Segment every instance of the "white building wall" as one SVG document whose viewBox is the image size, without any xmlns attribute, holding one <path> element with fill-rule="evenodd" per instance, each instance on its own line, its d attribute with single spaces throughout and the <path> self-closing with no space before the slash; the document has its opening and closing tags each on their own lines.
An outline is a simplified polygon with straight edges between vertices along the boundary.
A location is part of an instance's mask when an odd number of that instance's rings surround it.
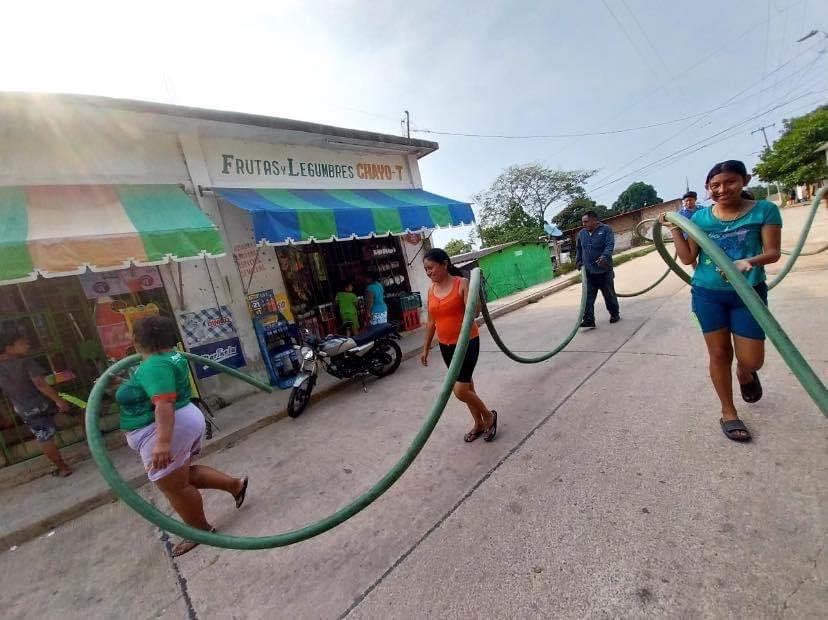
<svg viewBox="0 0 828 620">
<path fill-rule="evenodd" d="M 254 241 L 249 213 L 220 203 L 211 191 L 198 192 L 198 187 L 220 186 L 338 188 L 422 188 L 417 157 L 392 149 L 332 146 L 331 139 L 320 135 L 110 109 L 54 103 L 44 107 L 0 106 L 0 186 L 62 184 L 180 184 L 221 231 L 228 255 L 220 259 L 194 260 L 159 267 L 174 312 L 199 310 L 224 305 L 230 308 L 247 365 L 243 370 L 266 381 L 266 373 L 249 314 L 245 293 L 271 289 L 277 294 L 285 292 L 284 282 L 272 247 L 261 247 L 258 270 L 250 281 L 242 277 L 232 255 Z M 394 172 L 391 178 L 375 180 L 365 178 L 344 182 L 338 179 L 254 179 L 228 178 L 220 173 L 220 155 L 230 147 L 238 156 L 262 157 L 281 148 L 286 157 L 306 156 L 349 165 L 386 165 Z M 419 291 L 425 303 L 430 283 L 422 268 L 421 242 L 411 244 L 403 237 L 401 242 L 413 291 Z M 222 374 L 199 381 L 205 394 L 230 402 L 254 389 Z"/>
</svg>

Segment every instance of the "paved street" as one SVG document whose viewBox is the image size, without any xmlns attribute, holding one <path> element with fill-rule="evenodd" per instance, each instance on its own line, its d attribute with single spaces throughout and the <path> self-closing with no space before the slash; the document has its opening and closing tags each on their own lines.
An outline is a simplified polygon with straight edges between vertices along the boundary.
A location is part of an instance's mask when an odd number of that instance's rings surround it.
<svg viewBox="0 0 828 620">
<path fill-rule="evenodd" d="M 623 322 L 610 326 L 600 298 L 596 306 L 599 329 L 579 334 L 566 350 L 547 363 L 525 366 L 507 360 L 483 331 L 483 351 L 475 378 L 483 399 L 500 412 L 501 427 L 496 443 L 462 443 L 471 418 L 454 400 L 418 460 L 388 493 L 343 526 L 302 544 L 268 551 L 238 552 L 202 547 L 174 562 L 165 536 L 120 503 L 106 505 L 0 556 L 2 611 L 9 618 L 546 618 L 668 616 L 673 617 L 828 618 L 826 539 L 826 422 L 771 346 L 762 376 L 766 397 L 741 411 L 755 438 L 749 445 L 730 443 L 718 428 L 718 405 L 708 378 L 703 341 L 691 319 L 688 288 L 673 275 L 651 293 L 622 301 Z M 255 535 L 287 530 L 323 517 L 366 489 L 391 467 L 420 426 L 445 372 L 436 351 L 429 369 L 409 359 L 393 377 L 371 383 L 367 394 L 355 385 L 316 403 L 297 420 L 281 420 L 204 459 L 209 465 L 252 476 L 247 504 L 236 512 L 229 496 L 207 493 L 207 514 L 221 531 Z M 821 377 L 828 378 L 828 312 L 828 254 L 801 258 L 795 271 L 771 295 L 771 309 Z M 569 331 L 579 299 L 578 287 L 572 287 L 496 320 L 506 342 L 523 353 L 547 351 Z M 621 265 L 615 282 L 619 291 L 635 290 L 653 281 L 664 268 L 657 254 Z M 785 210 L 785 245 L 791 247 L 804 211 Z M 828 239 L 828 218 L 823 208 L 811 244 Z M 166 510 L 164 499 L 146 485 L 141 491 Z"/>
</svg>

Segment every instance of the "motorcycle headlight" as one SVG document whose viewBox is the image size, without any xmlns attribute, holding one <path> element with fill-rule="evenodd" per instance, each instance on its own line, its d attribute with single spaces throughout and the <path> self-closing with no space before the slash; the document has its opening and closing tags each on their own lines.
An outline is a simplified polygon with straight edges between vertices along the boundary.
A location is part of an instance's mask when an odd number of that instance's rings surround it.
<svg viewBox="0 0 828 620">
<path fill-rule="evenodd" d="M 312 348 L 306 346 L 300 347 L 300 354 L 302 359 L 310 361 L 314 358 L 314 352 Z"/>
</svg>

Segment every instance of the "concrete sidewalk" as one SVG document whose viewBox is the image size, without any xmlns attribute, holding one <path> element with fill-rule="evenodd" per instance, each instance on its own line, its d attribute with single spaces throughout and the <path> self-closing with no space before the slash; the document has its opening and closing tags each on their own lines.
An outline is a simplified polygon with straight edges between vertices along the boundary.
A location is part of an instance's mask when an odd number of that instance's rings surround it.
<svg viewBox="0 0 828 620">
<path fill-rule="evenodd" d="M 0 486 L 0 549 L 19 545 L 116 498 L 91 460 L 85 446 L 71 446 L 72 457 L 68 459 L 75 471 L 71 477 L 64 479 L 43 475 L 52 468 L 43 456 L 4 469 Z M 290 390 L 277 390 L 272 394 L 254 394 L 215 412 L 220 429 L 215 429 L 213 438 L 205 443 L 202 457 L 230 446 L 247 436 L 287 416 L 286 411 Z M 491 303 L 491 314 L 496 317 L 513 311 L 575 283 L 578 274 L 569 274 Z M 122 475 L 134 489 L 147 483 L 146 476 L 134 453 L 114 436 L 110 434 L 110 456 Z M 314 395 L 314 402 L 329 397 L 349 384 L 322 373 Z M 422 329 L 402 334 L 401 346 L 405 359 L 417 356 L 422 348 Z"/>
<path fill-rule="evenodd" d="M 328 533 L 292 547 L 259 552 L 238 552 L 202 547 L 175 561 L 169 557 L 167 539 L 120 502 L 104 505 L 0 556 L 3 610 L 11 618 L 217 618 L 244 617 L 335 618 L 550 618 L 669 616 L 674 617 L 799 618 L 828 617 L 826 540 L 826 422 L 770 346 L 762 377 L 767 392 L 761 403 L 740 409 L 756 440 L 744 446 L 727 441 L 717 426 L 717 402 L 707 379 L 705 346 L 690 318 L 688 288 L 672 276 L 652 292 L 622 302 L 622 322 L 611 327 L 598 300 L 598 329 L 582 332 L 563 353 L 546 363 L 528 366 L 509 363 L 483 330 L 481 359 L 475 376 L 482 398 L 501 413 L 501 430 L 494 444 L 461 442 L 470 417 L 454 399 L 420 456 L 397 484 L 365 511 Z M 395 376 L 372 383 L 367 395 L 356 385 L 345 385 L 337 397 L 321 400 L 297 420 L 282 420 L 204 458 L 206 463 L 233 473 L 251 474 L 249 502 L 236 512 L 229 496 L 205 492 L 206 513 L 222 532 L 260 536 L 301 526 L 336 510 L 375 483 L 396 461 L 420 426 L 446 371 L 436 359 L 427 369 L 407 360 Z M 801 258 L 794 272 L 771 296 L 771 307 L 795 343 L 823 377 L 828 376 L 825 348 L 828 314 L 813 311 L 826 303 L 828 255 Z M 548 351 L 570 328 L 580 292 L 574 286 L 500 318 L 497 325 L 508 345 L 524 353 Z M 650 282 L 664 269 L 658 255 L 650 254 L 618 268 L 618 289 L 635 290 Z M 796 236 L 796 212 L 785 210 L 785 247 Z M 166 511 L 166 502 L 147 485 L 140 492 Z M 828 238 L 823 216 L 813 242 Z"/>
</svg>

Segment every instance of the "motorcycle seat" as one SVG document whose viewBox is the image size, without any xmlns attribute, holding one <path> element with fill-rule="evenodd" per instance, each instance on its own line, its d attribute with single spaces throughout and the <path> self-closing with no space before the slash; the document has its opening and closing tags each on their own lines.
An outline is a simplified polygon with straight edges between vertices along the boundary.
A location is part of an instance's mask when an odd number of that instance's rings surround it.
<svg viewBox="0 0 828 620">
<path fill-rule="evenodd" d="M 370 327 L 363 332 L 353 337 L 353 339 L 356 343 L 357 346 L 361 346 L 394 332 L 396 327 L 389 323 L 381 323 L 383 324 L 374 325 Z"/>
</svg>

